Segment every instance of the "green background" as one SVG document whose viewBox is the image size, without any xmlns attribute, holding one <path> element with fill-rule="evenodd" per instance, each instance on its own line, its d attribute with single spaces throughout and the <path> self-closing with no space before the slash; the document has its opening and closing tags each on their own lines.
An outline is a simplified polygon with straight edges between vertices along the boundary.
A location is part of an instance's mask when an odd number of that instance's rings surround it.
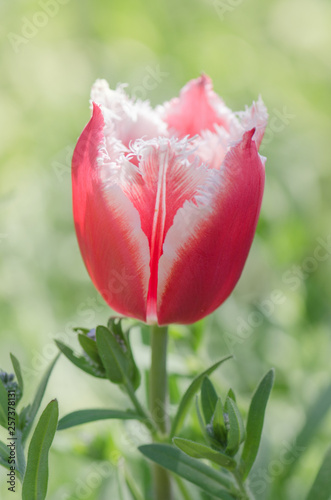
<svg viewBox="0 0 331 500">
<path fill-rule="evenodd" d="M 330 340 L 331 172 L 330 167 L 331 3 L 326 0 L 217 0 L 172 0 L 120 1 L 55 0 L 36 2 L 29 0 L 0 1 L 0 208 L 0 366 L 10 371 L 9 351 L 14 352 L 24 365 L 28 397 L 55 352 L 54 337 L 76 346 L 72 326 L 92 327 L 105 322 L 110 312 L 91 285 L 76 243 L 71 214 L 70 161 L 74 144 L 89 118 L 89 89 L 97 78 L 106 78 L 113 89 L 119 81 L 128 83 L 128 92 L 157 104 L 176 96 L 183 85 L 203 71 L 212 77 L 215 89 L 233 110 L 242 110 L 261 94 L 271 116 L 261 152 L 267 157 L 265 194 L 258 231 L 243 275 L 234 293 L 220 309 L 195 328 L 172 327 L 170 369 L 182 375 L 178 384 L 172 379 L 172 402 L 176 402 L 177 390 L 186 388 L 189 379 L 184 374 L 192 375 L 231 351 L 236 357 L 212 377 L 222 395 L 231 386 L 239 395 L 239 405 L 246 412 L 250 396 L 259 379 L 273 365 L 276 369 L 276 383 L 268 409 L 263 446 L 251 483 L 263 476 L 258 499 L 280 498 L 276 491 L 285 467 L 282 457 L 303 424 L 309 406 L 330 382 L 331 344 Z M 141 486 L 148 481 L 133 445 L 148 440 L 135 426 L 104 423 L 57 433 L 50 458 L 50 500 L 109 498 L 128 466 L 128 457 L 136 462 L 136 470 L 129 469 Z M 125 405 L 123 394 L 103 381 L 92 379 L 61 359 L 52 377 L 45 402 L 56 396 L 59 400 L 61 415 L 78 408 Z M 303 498 L 315 475 L 331 437 L 331 418 L 329 414 L 300 460 L 282 498 L 297 500 Z M 148 368 L 149 352 L 138 331 L 134 342 L 138 366 Z M 119 465 L 100 475 L 99 459 L 115 461 L 120 457 Z M 0 490 L 6 499 L 5 472 L 0 472 Z M 187 433 L 194 432 L 196 421 L 187 421 Z M 146 75 L 156 74 L 152 84 L 146 89 Z M 327 250 L 321 250 L 320 242 L 329 242 Z"/>
</svg>

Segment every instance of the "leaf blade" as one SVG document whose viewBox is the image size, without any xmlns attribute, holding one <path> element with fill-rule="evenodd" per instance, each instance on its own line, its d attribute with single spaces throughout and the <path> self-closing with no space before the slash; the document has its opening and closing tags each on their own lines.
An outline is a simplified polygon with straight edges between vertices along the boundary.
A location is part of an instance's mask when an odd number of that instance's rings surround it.
<svg viewBox="0 0 331 500">
<path fill-rule="evenodd" d="M 42 500 L 46 499 L 48 479 L 48 458 L 49 450 L 53 441 L 56 430 L 58 419 L 58 404 L 56 400 L 52 400 L 47 406 L 43 412 L 39 420 L 32 437 L 29 448 L 27 466 L 22 488 L 22 500 Z"/>
<path fill-rule="evenodd" d="M 89 357 L 97 364 L 101 364 L 101 359 L 98 352 L 96 341 L 84 334 L 80 333 L 78 333 L 78 341 L 82 348 Z"/>
<path fill-rule="evenodd" d="M 202 382 L 201 389 L 201 401 L 202 409 L 206 425 L 210 423 L 214 413 L 218 398 L 217 394 L 213 385 L 209 378 L 205 377 Z"/>
<path fill-rule="evenodd" d="M 20 387 L 22 393 L 23 395 L 24 385 L 23 378 L 21 369 L 20 364 L 18 360 L 14 355 L 15 354 L 10 353 L 10 356 L 15 374 L 17 381 L 19 387 Z"/>
<path fill-rule="evenodd" d="M 178 409 L 171 428 L 170 438 L 174 437 L 178 429 L 182 424 L 188 411 L 188 407 L 191 401 L 196 393 L 199 389 L 204 378 L 209 375 L 219 367 L 223 363 L 234 356 L 230 355 L 223 358 L 211 366 L 206 370 L 196 377 L 194 379 L 184 394 L 179 405 Z"/>
<path fill-rule="evenodd" d="M 0 463 L 3 467 L 8 468 L 10 468 L 10 464 L 8 463 L 9 453 L 10 453 L 8 448 L 4 443 L 0 441 Z"/>
<path fill-rule="evenodd" d="M 328 500 L 331 496 L 331 477 L 330 473 L 331 467 L 331 448 L 330 446 L 324 457 L 323 461 L 312 486 L 307 496 L 307 500 Z"/>
<path fill-rule="evenodd" d="M 229 429 L 227 437 L 227 444 L 226 451 L 232 455 L 236 454 L 239 448 L 240 444 L 244 441 L 245 437 L 245 429 L 240 412 L 235 402 L 231 397 L 227 396 L 225 404 L 225 408 L 228 415 L 229 423 Z"/>
<path fill-rule="evenodd" d="M 76 366 L 87 373 L 98 378 L 105 378 L 104 373 L 100 369 L 100 367 L 91 360 L 90 362 L 83 356 L 77 356 L 71 348 L 65 344 L 60 341 L 54 340 L 57 346 L 64 356 Z"/>
<path fill-rule="evenodd" d="M 162 444 L 150 444 L 141 446 L 138 449 L 142 454 L 159 465 L 187 480 L 199 487 L 204 491 L 220 499 L 227 500 L 233 500 L 235 497 L 226 488 L 232 486 L 230 481 L 222 474 L 218 471 L 195 459 L 188 456 L 184 453 L 170 445 Z"/>
<path fill-rule="evenodd" d="M 22 441 L 24 442 L 28 436 L 38 411 L 44 395 L 47 385 L 48 381 L 57 361 L 61 355 L 58 354 L 48 368 L 40 382 L 38 387 L 33 401 L 29 410 L 27 414 L 27 424 L 22 434 Z"/>
<path fill-rule="evenodd" d="M 308 448 L 308 446 L 317 430 L 323 421 L 331 406 L 331 383 L 319 394 L 313 404 L 308 408 L 306 420 L 303 426 L 295 439 L 293 445 L 297 451 L 292 462 L 284 469 L 284 473 L 280 476 L 280 480 L 284 481 L 293 474 L 293 470 L 297 465 L 303 454 Z"/>
<path fill-rule="evenodd" d="M 266 407 L 273 384 L 274 380 L 274 369 L 270 369 L 260 382 L 252 398 L 248 414 L 246 429 L 246 438 L 241 457 L 242 462 L 241 465 L 241 471 L 244 479 L 246 478 L 256 458 L 260 443 L 262 432 Z"/>
<path fill-rule="evenodd" d="M 127 360 L 124 355 L 112 334 L 106 327 L 98 326 L 96 330 L 96 339 L 98 350 L 108 378 L 112 382 L 118 384 L 124 383 L 127 371 Z"/>
<path fill-rule="evenodd" d="M 5 428 L 7 428 L 8 419 L 7 418 L 8 398 L 8 393 L 1 379 L 0 381 L 0 425 Z"/>
<path fill-rule="evenodd" d="M 85 410 L 79 410 L 68 414 L 63 417 L 59 420 L 58 426 L 58 430 L 62 430 L 87 423 L 101 420 L 110 419 L 117 419 L 128 420 L 133 419 L 138 420 L 142 420 L 141 416 L 133 412 L 129 411 L 124 411 L 108 409 L 87 409 Z"/>
<path fill-rule="evenodd" d="M 174 444 L 182 451 L 193 458 L 202 459 L 207 459 L 212 461 L 217 464 L 230 470 L 235 469 L 236 465 L 236 461 L 230 457 L 219 451 L 214 450 L 210 447 L 203 444 L 197 443 L 187 439 L 174 437 L 173 440 Z"/>
</svg>

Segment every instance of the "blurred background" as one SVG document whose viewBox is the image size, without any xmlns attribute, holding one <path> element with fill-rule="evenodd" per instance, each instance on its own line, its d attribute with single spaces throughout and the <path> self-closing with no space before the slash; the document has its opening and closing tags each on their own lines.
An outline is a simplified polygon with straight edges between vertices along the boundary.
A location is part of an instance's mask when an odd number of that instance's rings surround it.
<svg viewBox="0 0 331 500">
<path fill-rule="evenodd" d="M 11 371 L 9 351 L 20 359 L 25 374 L 28 400 L 49 362 L 57 353 L 53 338 L 77 346 L 73 326 L 91 327 L 105 322 L 111 313 L 91 284 L 79 253 L 72 222 L 70 168 L 73 147 L 89 117 L 89 92 L 96 78 L 105 78 L 113 89 L 118 82 L 128 83 L 127 92 L 156 105 L 178 94 L 181 86 L 204 71 L 213 79 L 215 89 L 232 110 L 242 110 L 261 94 L 270 114 L 269 124 L 260 152 L 267 157 L 266 188 L 258 231 L 243 275 L 234 293 L 218 311 L 194 327 L 171 327 L 170 372 L 180 375 L 179 382 L 171 375 L 171 404 L 177 403 L 179 393 L 186 388 L 192 376 L 231 351 L 236 357 L 211 377 L 222 395 L 232 386 L 244 413 L 259 378 L 273 365 L 276 370 L 276 381 L 267 413 L 262 449 L 250 479 L 258 499 L 303 499 L 318 469 L 331 437 L 331 413 L 326 411 L 330 403 L 331 199 L 330 139 L 331 123 L 331 2 L 324 0 L 181 0 L 110 1 L 102 0 L 0 0 L 0 260 L 0 367 Z M 147 468 L 141 465 L 134 446 L 149 439 L 136 424 L 104 423 L 90 424 L 57 434 L 50 457 L 49 500 L 121 498 L 117 492 L 125 473 L 135 477 L 142 492 L 148 482 Z M 62 415 L 79 408 L 128 405 L 120 390 L 77 370 L 65 359 L 60 359 L 50 382 L 44 403 L 57 396 Z M 144 371 L 149 365 L 149 349 L 138 329 L 133 341 L 138 364 Z M 294 441 L 314 407 L 316 430 L 310 443 Z M 4 469 L 0 471 L 0 497 L 8 498 Z M 186 435 L 195 432 L 196 421 L 194 416 L 186 425 Z M 286 459 L 294 474 L 286 481 Z M 192 498 L 207 498 L 192 492 Z M 325 395 L 314 405 L 323 390 Z"/>
</svg>

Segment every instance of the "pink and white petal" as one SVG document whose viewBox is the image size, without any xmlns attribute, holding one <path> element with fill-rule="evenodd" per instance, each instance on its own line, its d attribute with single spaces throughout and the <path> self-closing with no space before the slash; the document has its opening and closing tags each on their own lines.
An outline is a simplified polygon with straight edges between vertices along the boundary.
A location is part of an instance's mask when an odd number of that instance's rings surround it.
<svg viewBox="0 0 331 500">
<path fill-rule="evenodd" d="M 150 251 L 150 263 L 151 275 L 147 303 L 147 320 L 151 322 L 156 321 L 157 282 L 158 276 L 158 264 L 165 236 L 172 225 L 175 215 L 187 200 L 194 200 L 199 188 L 205 181 L 208 175 L 208 169 L 201 165 L 197 156 L 195 162 L 190 161 L 194 154 L 192 150 L 192 143 L 186 139 L 179 141 L 175 139 L 160 138 L 152 141 L 147 141 L 136 142 L 133 148 L 137 158 L 141 178 L 130 183 L 122 184 L 122 188 L 128 198 L 139 212 L 142 229 L 148 238 Z"/>
<path fill-rule="evenodd" d="M 182 89 L 179 97 L 173 99 L 159 108 L 159 112 L 164 121 L 168 124 L 169 131 L 178 137 L 193 136 L 200 133 L 204 130 L 215 131 L 215 125 L 221 126 L 228 130 L 229 126 L 229 116 L 231 113 L 217 94 L 213 91 L 211 79 L 205 75 L 201 75 L 199 78 L 189 81 Z"/>
<path fill-rule="evenodd" d="M 105 187 L 100 174 L 101 169 L 98 160 L 104 140 L 104 120 L 100 108 L 93 104 L 93 116 L 80 137 L 74 152 L 72 164 L 73 206 L 75 227 L 80 248 L 85 264 L 93 282 L 108 304 L 115 310 L 124 315 L 146 320 L 146 309 L 148 285 L 150 272 L 149 267 L 149 250 L 148 241 L 141 228 L 139 214 L 118 185 Z"/>
<path fill-rule="evenodd" d="M 125 93 L 123 85 L 118 86 L 116 90 L 110 90 L 108 83 L 104 80 L 97 80 L 93 86 L 91 92 L 91 101 L 101 106 L 105 121 L 105 135 L 106 143 L 114 138 L 121 142 L 127 148 L 129 148 L 130 143 L 142 138 L 149 139 L 162 135 L 167 135 L 167 127 L 157 113 L 152 109 L 147 101 L 133 100 Z"/>
<path fill-rule="evenodd" d="M 222 165 L 229 146 L 229 133 L 224 129 L 220 127 L 216 127 L 216 132 L 214 133 L 208 130 L 202 132 L 200 137 L 199 135 L 194 143 L 196 146 L 196 153 L 199 157 L 202 163 L 208 166 L 208 168 L 214 169 L 220 169 Z"/>
<path fill-rule="evenodd" d="M 245 111 L 238 112 L 237 114 L 240 120 L 242 129 L 241 134 L 245 131 L 248 131 L 255 127 L 255 132 L 253 138 L 256 143 L 258 151 L 263 138 L 266 127 L 267 126 L 268 116 L 267 110 L 260 95 L 256 103 L 255 101 L 249 109 L 247 106 Z"/>
<path fill-rule="evenodd" d="M 136 142 L 132 148 L 138 160 L 140 180 L 124 185 L 123 189 L 127 196 L 140 213 L 142 228 L 151 242 L 153 231 L 153 225 L 156 219 L 164 220 L 164 235 L 173 223 L 174 217 L 179 208 L 181 208 L 186 200 L 192 200 L 198 192 L 198 188 L 204 183 L 208 175 L 208 169 L 202 165 L 197 156 L 192 141 L 162 138 L 154 139 L 156 140 Z M 163 245 L 164 238 L 161 238 Z"/>
<path fill-rule="evenodd" d="M 189 202 L 178 211 L 173 224 L 165 238 L 162 255 L 159 262 L 159 270 L 157 312 L 158 324 L 163 325 L 174 323 L 188 324 L 195 322 L 216 309 L 231 293 L 241 274 L 254 236 L 261 204 L 264 185 L 264 164 L 257 152 L 255 142 L 251 140 L 255 129 L 245 133 L 241 141 L 227 152 L 222 170 L 212 170 L 205 193 L 201 195 L 198 207 Z"/>
</svg>

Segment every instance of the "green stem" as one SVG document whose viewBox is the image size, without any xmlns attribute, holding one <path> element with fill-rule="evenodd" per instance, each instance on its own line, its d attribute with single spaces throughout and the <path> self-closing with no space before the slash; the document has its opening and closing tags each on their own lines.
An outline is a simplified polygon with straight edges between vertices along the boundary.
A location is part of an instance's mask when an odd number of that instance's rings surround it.
<svg viewBox="0 0 331 500">
<path fill-rule="evenodd" d="M 235 478 L 241 494 L 240 500 L 255 500 L 247 484 L 245 484 L 239 471 L 234 469 L 233 474 Z"/>
<path fill-rule="evenodd" d="M 178 488 L 181 493 L 184 500 L 191 500 L 192 496 L 191 495 L 188 491 L 184 483 L 180 477 L 176 475 L 175 476 L 175 480 L 177 484 Z"/>
<path fill-rule="evenodd" d="M 151 327 L 151 346 L 152 354 L 150 376 L 150 412 L 155 423 L 163 435 L 167 434 L 169 427 L 169 419 L 167 409 L 167 371 L 166 367 L 168 334 L 167 327 L 160 327 L 156 325 Z M 154 488 L 153 500 L 172 500 L 171 482 L 169 474 L 165 469 L 155 464 L 153 466 Z"/>
<path fill-rule="evenodd" d="M 129 380 L 126 381 L 125 387 L 126 391 L 139 415 L 143 417 L 143 421 L 142 421 L 150 431 L 151 432 L 153 437 L 157 437 L 158 432 L 158 428 L 156 424 L 152 418 L 145 410 L 137 398 L 135 393 Z"/>
</svg>

